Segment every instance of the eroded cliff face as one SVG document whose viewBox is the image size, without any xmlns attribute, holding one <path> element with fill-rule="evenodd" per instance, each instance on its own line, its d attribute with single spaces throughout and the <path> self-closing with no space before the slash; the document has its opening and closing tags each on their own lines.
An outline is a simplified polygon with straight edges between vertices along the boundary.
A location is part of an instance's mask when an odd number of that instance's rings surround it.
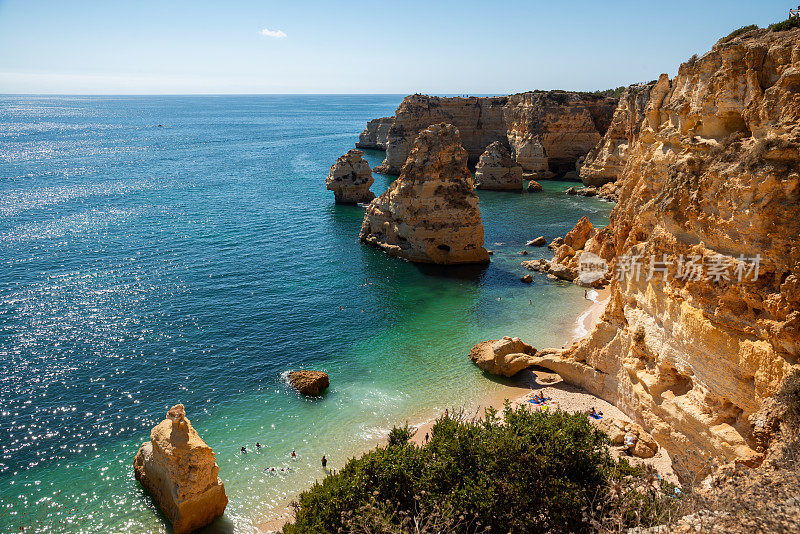
<svg viewBox="0 0 800 534">
<path fill-rule="evenodd" d="M 473 189 L 472 175 L 467 168 L 467 154 L 461 143 L 458 131 L 453 125 L 443 123 L 430 126 L 419 134 L 400 175 L 384 193 L 371 202 L 367 208 L 360 234 L 361 241 L 379 248 L 385 252 L 414 262 L 443 264 L 484 263 L 489 261 L 489 256 L 484 247 L 484 231 L 478 204 L 478 198 Z"/>
<path fill-rule="evenodd" d="M 628 149 L 632 146 L 638 137 L 640 126 L 644 118 L 646 108 L 650 100 L 650 93 L 656 82 L 648 84 L 633 85 L 627 88 L 621 97 L 615 110 L 609 127 L 605 134 L 598 144 L 589 151 L 578 163 L 578 172 L 583 183 L 589 186 L 600 186 L 618 179 L 627 160 Z M 659 81 L 669 87 L 669 78 L 665 75 Z"/>
<path fill-rule="evenodd" d="M 760 462 L 764 444 L 757 412 L 767 398 L 773 395 L 800 355 L 800 29 L 780 33 L 760 29 L 726 43 L 718 43 L 708 54 L 683 64 L 671 85 L 662 80 L 654 87 L 639 134 L 620 178 L 620 200 L 611 216 L 617 271 L 624 278 L 612 281 L 610 302 L 601 321 L 587 339 L 567 350 L 539 352 L 537 362 L 614 403 L 647 429 L 669 452 L 684 475 L 703 473 L 715 462 L 741 461 L 751 465 Z M 650 257 L 657 269 L 650 278 Z M 626 269 L 639 264 L 641 274 Z"/>
<path fill-rule="evenodd" d="M 504 97 L 460 97 L 446 98 L 423 95 L 413 95 L 406 97 L 397 110 L 386 141 L 386 159 L 376 172 L 397 174 L 409 154 L 412 144 L 418 133 L 432 124 L 443 122 L 454 124 L 458 129 L 471 166 L 476 164 L 480 156 L 491 143 L 498 141 L 511 146 L 515 160 L 527 172 L 542 172 L 541 177 L 548 177 L 574 171 L 577 159 L 585 154 L 598 142 L 609 126 L 617 100 L 591 94 L 560 91 L 535 91 Z"/>
<path fill-rule="evenodd" d="M 386 146 L 389 130 L 394 121 L 394 117 L 385 117 L 376 119 L 369 121 L 364 131 L 359 136 L 359 140 L 356 144 L 356 148 L 363 149 L 371 149 L 386 150 Z"/>
</svg>

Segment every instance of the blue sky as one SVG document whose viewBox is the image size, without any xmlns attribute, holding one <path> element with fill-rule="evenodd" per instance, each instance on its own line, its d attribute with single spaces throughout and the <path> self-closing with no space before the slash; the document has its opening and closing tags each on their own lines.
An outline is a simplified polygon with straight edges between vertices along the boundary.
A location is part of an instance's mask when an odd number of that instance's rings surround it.
<svg viewBox="0 0 800 534">
<path fill-rule="evenodd" d="M 754 23 L 762 26 L 786 18 L 788 8 L 799 2 L 674 0 L 670 2 L 615 1 L 400 1 L 328 2 L 304 0 L 266 1 L 238 0 L 0 0 L 0 93 L 415 93 L 503 94 L 534 89 L 594 90 L 654 79 L 663 71 L 673 75 L 679 64 L 693 54 L 706 52 L 718 38 L 741 26 Z"/>
</svg>

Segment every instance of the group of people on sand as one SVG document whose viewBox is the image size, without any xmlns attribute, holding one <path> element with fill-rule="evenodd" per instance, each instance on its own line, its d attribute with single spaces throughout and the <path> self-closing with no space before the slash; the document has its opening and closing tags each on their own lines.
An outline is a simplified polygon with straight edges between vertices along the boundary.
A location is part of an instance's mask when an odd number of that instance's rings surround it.
<svg viewBox="0 0 800 534">
<path fill-rule="evenodd" d="M 537 391 L 533 396 L 531 400 L 530 401 L 531 403 L 539 405 L 540 404 L 544 404 L 551 399 L 550 397 L 546 397 L 542 391 Z"/>
<path fill-rule="evenodd" d="M 598 419 L 602 418 L 604 414 L 600 411 L 595 410 L 595 409 L 596 408 L 592 407 L 590 409 L 586 411 L 587 415 L 588 415 L 593 418 Z"/>
</svg>

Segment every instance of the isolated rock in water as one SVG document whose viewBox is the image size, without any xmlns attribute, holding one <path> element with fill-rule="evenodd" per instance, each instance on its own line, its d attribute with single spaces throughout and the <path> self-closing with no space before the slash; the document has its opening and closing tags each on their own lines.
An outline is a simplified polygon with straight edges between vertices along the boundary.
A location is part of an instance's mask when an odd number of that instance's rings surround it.
<svg viewBox="0 0 800 534">
<path fill-rule="evenodd" d="M 530 180 L 530 181 L 527 186 L 527 191 L 530 192 L 540 192 L 543 190 L 542 186 L 538 182 L 534 180 Z"/>
<path fill-rule="evenodd" d="M 521 281 L 527 283 L 532 283 L 533 281 L 533 277 L 529 274 L 528 274 L 521 277 Z"/>
<path fill-rule="evenodd" d="M 461 144 L 457 128 L 448 124 L 436 124 L 420 133 L 398 179 L 393 182 L 388 189 L 368 206 L 360 233 L 361 241 L 379 248 L 389 254 L 407 259 L 414 262 L 444 264 L 484 263 L 489 261 L 489 255 L 484 247 L 484 232 L 477 197 L 473 190 L 472 176 L 467 167 L 467 155 Z"/>
<path fill-rule="evenodd" d="M 574 187 L 570 187 L 564 192 L 568 195 L 576 195 L 577 193 L 577 189 Z"/>
<path fill-rule="evenodd" d="M 339 157 L 335 164 L 331 166 L 329 174 L 326 179 L 327 190 L 334 191 L 336 203 L 366 203 L 372 201 L 376 196 L 369 190 L 374 181 L 369 165 L 363 158 L 363 151 L 353 149 Z"/>
<path fill-rule="evenodd" d="M 199 436 L 185 416 L 184 405 L 178 404 L 169 410 L 166 419 L 153 428 L 149 441 L 141 446 L 134 459 L 134 473 L 137 480 L 147 489 L 171 523 L 175 534 L 184 534 L 206 526 L 223 514 L 228 501 L 223 484 L 218 477 L 219 470 L 213 451 Z"/>
<path fill-rule="evenodd" d="M 638 138 L 641 124 L 644 118 L 651 92 L 657 82 L 652 82 L 647 84 L 633 85 L 627 88 L 621 97 L 613 115 L 611 123 L 600 142 L 593 148 L 589 152 L 579 165 L 579 175 L 585 185 L 597 186 L 616 181 L 619 177 L 626 162 L 629 149 Z"/>
<path fill-rule="evenodd" d="M 652 458 L 658 451 L 659 447 L 657 442 L 639 425 L 635 423 L 612 418 L 604 418 L 598 421 L 598 428 L 609 436 L 610 441 L 614 445 L 626 445 L 626 436 L 630 435 L 633 439 L 634 444 L 632 454 L 641 458 Z"/>
<path fill-rule="evenodd" d="M 370 120 L 367 124 L 366 128 L 359 136 L 359 140 L 356 144 L 356 148 L 363 149 L 370 149 L 385 150 L 389 130 L 394 122 L 394 116 L 386 117 Z"/>
<path fill-rule="evenodd" d="M 296 389 L 302 394 L 308 396 L 320 396 L 329 386 L 329 378 L 327 373 L 318 371 L 308 370 L 300 370 L 290 372 L 287 378 L 290 385 Z"/>
<path fill-rule="evenodd" d="M 544 236 L 540 236 L 532 240 L 527 242 L 526 245 L 531 246 L 538 246 L 536 247 L 546 246 L 547 244 L 546 240 Z"/>
<path fill-rule="evenodd" d="M 580 196 L 593 197 L 597 195 L 597 188 L 593 186 L 588 186 L 590 187 L 586 187 L 578 189 L 576 193 Z"/>
<path fill-rule="evenodd" d="M 513 338 L 506 336 L 499 340 L 490 340 L 476 344 L 469 353 L 470 360 L 483 370 L 493 374 L 510 377 L 522 370 L 531 366 L 531 358 L 536 352 L 535 348 L 523 342 L 518 338 Z"/>
<path fill-rule="evenodd" d="M 475 189 L 494 190 L 506 190 L 521 191 L 523 183 L 522 172 L 522 167 L 515 163 L 507 147 L 499 141 L 495 141 L 486 148 L 485 152 L 481 155 L 475 171 Z"/>
</svg>

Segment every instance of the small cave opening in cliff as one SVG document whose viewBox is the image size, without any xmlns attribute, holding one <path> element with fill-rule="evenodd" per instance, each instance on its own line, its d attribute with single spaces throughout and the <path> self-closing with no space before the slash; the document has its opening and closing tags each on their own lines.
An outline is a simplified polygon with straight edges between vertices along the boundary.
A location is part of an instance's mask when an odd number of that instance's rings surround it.
<svg viewBox="0 0 800 534">
<path fill-rule="evenodd" d="M 437 249 L 447 252 L 449 252 L 451 249 L 452 248 L 448 245 L 444 244 L 441 244 L 437 246 Z"/>
</svg>

